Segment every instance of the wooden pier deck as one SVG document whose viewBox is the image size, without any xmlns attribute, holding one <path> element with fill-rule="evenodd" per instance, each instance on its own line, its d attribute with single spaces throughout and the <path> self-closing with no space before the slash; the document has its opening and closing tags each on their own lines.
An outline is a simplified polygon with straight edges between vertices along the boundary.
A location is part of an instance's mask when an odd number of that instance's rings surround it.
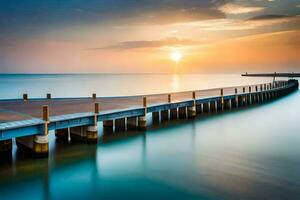
<svg viewBox="0 0 300 200">
<path fill-rule="evenodd" d="M 110 111 L 112 112 L 120 110 L 129 110 L 134 108 L 143 107 L 143 97 L 147 97 L 147 105 L 151 106 L 169 103 L 168 100 L 168 94 L 171 94 L 171 102 L 183 102 L 192 100 L 192 91 L 186 91 L 184 92 L 170 93 L 133 96 L 115 97 L 98 97 L 94 99 L 92 97 L 70 98 L 56 98 L 48 99 L 44 98 L 23 100 L 24 99 L 16 99 L 0 100 L 0 128 L 2 123 L 4 123 L 31 119 L 42 118 L 42 105 L 49 105 L 50 117 L 82 113 L 94 112 L 94 103 L 97 102 L 100 104 L 100 110 L 106 113 Z M 213 88 L 215 89 L 200 90 L 196 91 L 196 99 L 217 97 L 220 96 L 220 92 L 221 88 Z M 224 88 L 224 96 L 229 95 L 235 95 L 235 88 L 237 88 L 237 94 L 243 94 L 243 88 L 245 88 L 245 93 L 249 92 L 249 86 L 255 92 L 255 85 L 249 85 L 245 86 L 233 87 Z"/>
<path fill-rule="evenodd" d="M 161 120 L 166 120 L 181 118 L 188 118 L 191 114 L 193 118 L 198 113 L 214 110 L 214 112 L 220 111 L 267 101 L 284 95 L 298 89 L 298 81 L 293 80 L 287 81 L 279 81 L 272 83 L 234 87 L 209 89 L 207 90 L 189 91 L 165 94 L 157 94 L 142 96 L 110 97 L 97 97 L 94 93 L 91 97 L 81 98 L 52 98 L 48 93 L 47 98 L 32 99 L 26 95 L 23 95 L 23 99 L 14 99 L 0 100 L 0 149 L 10 149 L 2 146 L 11 145 L 11 139 L 15 138 L 19 143 L 23 143 L 26 138 L 30 137 L 30 141 L 39 144 L 47 144 L 47 152 L 48 150 L 48 131 L 65 132 L 75 128 L 80 128 L 80 132 L 75 133 L 81 137 L 86 137 L 92 134 L 93 139 L 98 140 L 98 127 L 97 122 L 102 121 L 104 126 L 114 126 L 117 130 L 117 126 L 126 127 L 125 123 L 131 126 L 147 126 L 147 113 L 152 113 L 154 119 L 161 118 Z M 36 145 L 35 151 L 41 151 L 43 146 Z"/>
</svg>

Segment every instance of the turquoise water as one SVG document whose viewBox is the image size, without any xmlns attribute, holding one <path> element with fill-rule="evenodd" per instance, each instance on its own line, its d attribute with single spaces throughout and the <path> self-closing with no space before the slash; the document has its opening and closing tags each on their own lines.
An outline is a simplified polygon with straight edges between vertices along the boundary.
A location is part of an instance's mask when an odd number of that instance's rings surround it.
<svg viewBox="0 0 300 200">
<path fill-rule="evenodd" d="M 50 134 L 50 151 L 49 158 L 43 159 L 33 159 L 28 155 L 14 149 L 12 161 L 5 161 L 0 164 L 0 199 L 136 199 L 210 199 L 214 200 L 251 199 L 300 199 L 300 105 L 300 92 L 296 92 L 290 95 L 270 103 L 259 106 L 254 106 L 248 109 L 212 115 L 200 116 L 194 120 L 179 121 L 150 127 L 145 133 L 137 132 L 120 133 L 107 136 L 102 136 L 99 145 L 73 144 L 56 141 L 54 135 Z M 180 76 L 166 75 L 26 75 L 19 76 L 8 75 L 1 75 L 0 80 L 1 85 L 0 92 L 1 98 L 16 98 L 24 90 L 36 97 L 43 96 L 45 88 L 59 96 L 66 96 L 70 95 L 83 96 L 95 91 L 103 96 L 138 94 L 142 92 L 149 93 L 198 89 L 200 88 L 219 87 L 223 85 L 238 85 L 269 81 L 271 79 L 248 79 L 242 78 L 238 75 L 184 75 Z M 65 94 L 62 88 L 69 88 Z"/>
</svg>

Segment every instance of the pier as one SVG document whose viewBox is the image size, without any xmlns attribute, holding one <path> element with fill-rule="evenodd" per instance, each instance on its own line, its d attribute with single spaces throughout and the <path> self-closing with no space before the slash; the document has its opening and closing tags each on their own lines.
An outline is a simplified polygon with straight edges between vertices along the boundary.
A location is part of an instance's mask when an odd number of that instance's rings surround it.
<svg viewBox="0 0 300 200">
<path fill-rule="evenodd" d="M 110 133 L 129 130 L 146 131 L 150 118 L 153 124 L 166 123 L 170 120 L 182 120 L 193 119 L 198 115 L 205 113 L 214 113 L 241 108 L 270 101 L 286 95 L 298 89 L 298 80 L 291 79 L 287 81 L 275 81 L 271 83 L 234 87 L 219 88 L 204 90 L 135 96 L 119 97 L 98 97 L 97 94 L 93 94 L 89 97 L 73 98 L 55 98 L 50 94 L 45 94 L 45 98 L 31 98 L 29 94 L 22 94 L 20 99 L 8 99 L 0 100 L 0 154 L 11 154 L 14 139 L 19 150 L 29 151 L 35 155 L 44 157 L 48 155 L 49 146 L 48 135 L 54 132 L 57 138 L 66 140 L 70 137 L 71 141 L 86 143 L 98 143 L 99 122 L 103 123 L 103 131 Z"/>
</svg>

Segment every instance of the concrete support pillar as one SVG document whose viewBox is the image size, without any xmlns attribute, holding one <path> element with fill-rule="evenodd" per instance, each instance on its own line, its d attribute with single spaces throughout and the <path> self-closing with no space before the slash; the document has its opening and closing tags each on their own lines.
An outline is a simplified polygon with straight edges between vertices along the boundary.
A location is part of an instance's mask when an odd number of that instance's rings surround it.
<svg viewBox="0 0 300 200">
<path fill-rule="evenodd" d="M 41 135 L 36 135 L 34 136 L 33 151 L 36 156 L 40 156 L 45 157 L 43 156 L 48 156 L 49 147 L 48 144 L 49 143 L 48 139 L 48 135 L 43 135 L 43 134 Z"/>
<path fill-rule="evenodd" d="M 28 136 L 16 138 L 16 143 L 18 148 L 21 150 L 29 151 L 29 152 L 33 153 L 34 156 L 41 157 L 47 157 L 48 155 L 49 148 L 48 145 L 49 141 L 48 140 L 48 135 L 41 134 L 43 135 Z"/>
<path fill-rule="evenodd" d="M 232 99 L 227 99 L 229 100 L 225 100 L 224 103 L 224 109 L 226 109 L 231 110 L 232 108 Z"/>
<path fill-rule="evenodd" d="M 207 103 L 208 107 L 208 113 L 210 113 L 212 109 L 211 108 L 211 102 L 210 101 Z"/>
<path fill-rule="evenodd" d="M 139 116 L 138 119 L 138 129 L 143 131 L 147 129 L 147 121 L 146 116 Z"/>
<path fill-rule="evenodd" d="M 239 106 L 239 99 L 237 95 L 237 88 L 235 88 L 235 100 L 236 108 L 240 107 Z"/>
<path fill-rule="evenodd" d="M 84 129 L 86 137 L 87 144 L 88 143 L 98 143 L 98 126 L 96 125 L 92 125 L 94 126 L 86 126 Z"/>
<path fill-rule="evenodd" d="M 194 105 L 195 106 L 188 107 L 188 118 L 191 119 L 195 118 L 196 116 L 196 106 Z"/>
<path fill-rule="evenodd" d="M 127 129 L 126 128 L 125 118 L 121 118 L 119 119 L 115 119 L 115 131 L 118 132 L 123 132 Z"/>
<path fill-rule="evenodd" d="M 49 151 L 48 142 L 48 133 L 49 113 L 49 107 L 47 106 L 43 106 L 43 118 L 44 122 L 43 127 L 43 133 L 36 135 L 21 137 L 16 138 L 16 142 L 17 146 L 20 150 L 26 150 L 30 152 L 34 155 L 38 157 L 44 157 L 48 156 L 48 149 Z"/>
<path fill-rule="evenodd" d="M 179 112 L 178 110 L 179 114 L 179 119 L 186 119 L 187 117 L 186 111 L 186 107 L 180 107 L 178 108 Z"/>
<path fill-rule="evenodd" d="M 135 117 L 127 117 L 127 130 L 136 130 L 137 128 L 137 117 L 133 116 Z"/>
<path fill-rule="evenodd" d="M 0 141 L 0 154 L 1 158 L 4 157 L 13 155 L 12 154 L 12 139 L 8 139 L 10 140 L 4 140 Z"/>
<path fill-rule="evenodd" d="M 170 119 L 173 120 L 178 119 L 178 109 L 176 108 L 172 109 L 170 109 Z"/>
<path fill-rule="evenodd" d="M 144 111 L 143 115 L 138 117 L 138 126 L 139 130 L 142 130 L 143 131 L 147 129 L 147 116 L 146 118 L 147 112 L 147 101 L 146 97 L 143 97 L 143 103 Z"/>
<path fill-rule="evenodd" d="M 245 106 L 247 105 L 247 95 L 243 95 L 242 98 L 242 103 L 243 101 L 242 105 Z"/>
<path fill-rule="evenodd" d="M 260 96 L 258 92 L 256 94 L 256 102 L 259 103 L 260 103 Z"/>
<path fill-rule="evenodd" d="M 159 112 L 152 112 L 152 120 L 153 124 L 159 124 L 160 120 L 160 117 Z"/>
<path fill-rule="evenodd" d="M 196 114 L 200 114 L 203 113 L 203 103 L 196 105 Z"/>
<path fill-rule="evenodd" d="M 229 103 L 228 101 L 229 105 L 229 108 L 231 111 L 232 107 L 232 99 L 229 99 Z"/>
<path fill-rule="evenodd" d="M 192 92 L 192 97 L 193 101 L 192 106 L 191 106 L 187 108 L 188 116 L 189 119 L 192 119 L 196 117 L 196 92 L 194 92 L 196 91 Z"/>
<path fill-rule="evenodd" d="M 169 120 L 169 110 L 162 110 L 161 112 L 160 110 L 161 123 L 166 122 Z"/>
<path fill-rule="evenodd" d="M 221 110 L 224 111 L 224 92 L 222 88 L 220 92 L 221 98 Z"/>
<path fill-rule="evenodd" d="M 67 141 L 69 137 L 69 129 L 67 128 L 63 129 L 61 129 L 55 130 L 55 135 L 57 139 L 65 140 Z"/>
<path fill-rule="evenodd" d="M 209 112 L 211 112 L 215 111 L 215 103 L 216 102 L 213 101 L 209 102 L 210 107 Z"/>
<path fill-rule="evenodd" d="M 218 102 L 216 100 L 214 103 L 214 108 L 215 112 L 218 112 Z"/>
</svg>

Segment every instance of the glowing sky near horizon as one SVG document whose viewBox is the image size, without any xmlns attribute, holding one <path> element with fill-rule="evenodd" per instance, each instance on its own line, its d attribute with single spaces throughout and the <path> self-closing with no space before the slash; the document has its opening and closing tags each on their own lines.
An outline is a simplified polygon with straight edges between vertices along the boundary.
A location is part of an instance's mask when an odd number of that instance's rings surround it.
<svg viewBox="0 0 300 200">
<path fill-rule="evenodd" d="M 184 0 L 92 0 L 88 1 L 80 0 L 28 0 L 24 1 L 14 0 L 1 0 L 0 5 L 0 73 L 64 73 L 77 72 L 91 73 L 95 72 L 110 73 L 164 73 L 173 72 L 175 63 L 170 57 L 171 52 L 179 52 L 183 55 L 180 61 L 180 71 L 184 73 L 198 73 L 216 72 L 225 73 L 250 71 L 300 71 L 300 0 Z"/>
</svg>

